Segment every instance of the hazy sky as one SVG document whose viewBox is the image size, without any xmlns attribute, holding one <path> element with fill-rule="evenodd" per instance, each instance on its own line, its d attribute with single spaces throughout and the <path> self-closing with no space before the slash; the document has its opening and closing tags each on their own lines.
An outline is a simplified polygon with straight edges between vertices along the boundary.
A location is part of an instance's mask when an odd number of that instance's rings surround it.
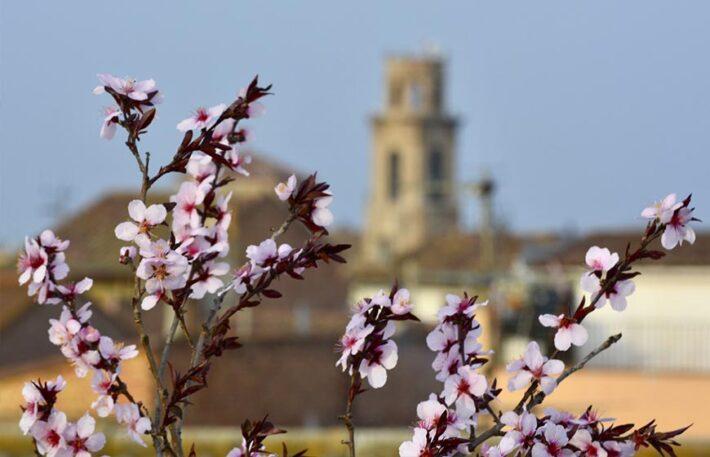
<svg viewBox="0 0 710 457">
<path fill-rule="evenodd" d="M 670 191 L 695 192 L 701 218 L 710 204 L 710 1 L 625 1 L 467 2 L 427 1 L 224 1 L 182 2 L 2 1 L 0 13 L 0 243 L 11 244 L 53 222 L 53 205 L 73 210 L 108 190 L 138 185 L 135 164 L 120 141 L 107 142 L 98 138 L 101 109 L 108 99 L 91 95 L 97 71 L 156 79 L 166 98 L 146 142 L 156 164 L 167 160 L 180 137 L 174 126 L 195 107 L 229 101 L 255 73 L 274 85 L 275 96 L 267 99 L 268 114 L 253 124 L 258 150 L 305 171 L 316 170 L 334 186 L 336 216 L 340 222 L 360 224 L 368 186 L 369 140 L 367 116 L 379 107 L 382 94 L 382 58 L 389 53 L 416 51 L 426 43 L 436 43 L 449 59 L 447 96 L 449 109 L 460 117 L 458 173 L 462 182 L 476 177 L 485 166 L 501 183 L 497 209 L 516 230 L 535 230 L 569 228 L 587 229 L 636 224 L 642 205 Z"/>
</svg>

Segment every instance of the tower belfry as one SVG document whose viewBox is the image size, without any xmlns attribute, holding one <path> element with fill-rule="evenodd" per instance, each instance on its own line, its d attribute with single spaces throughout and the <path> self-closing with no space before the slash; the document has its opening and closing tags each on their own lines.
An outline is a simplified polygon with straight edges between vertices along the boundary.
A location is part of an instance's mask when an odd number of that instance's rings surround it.
<svg viewBox="0 0 710 457">
<path fill-rule="evenodd" d="M 441 57 L 425 55 L 410 57 L 396 56 L 387 59 L 385 73 L 385 102 L 382 111 L 373 117 L 371 123 L 372 132 L 371 189 L 364 232 L 364 257 L 371 262 L 389 261 L 421 247 L 430 236 L 458 230 L 458 216 L 454 177 L 456 119 L 444 110 L 444 62 Z"/>
</svg>

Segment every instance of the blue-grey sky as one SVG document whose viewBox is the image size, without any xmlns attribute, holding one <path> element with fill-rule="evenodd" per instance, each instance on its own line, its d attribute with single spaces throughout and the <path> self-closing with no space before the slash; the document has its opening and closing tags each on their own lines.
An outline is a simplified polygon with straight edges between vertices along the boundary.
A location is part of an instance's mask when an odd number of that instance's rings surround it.
<svg viewBox="0 0 710 457">
<path fill-rule="evenodd" d="M 120 141 L 107 142 L 98 138 L 102 107 L 109 100 L 90 95 L 98 72 L 155 78 L 166 97 L 146 142 L 156 164 L 167 160 L 180 137 L 174 125 L 197 106 L 227 102 L 255 73 L 274 85 L 275 96 L 267 99 L 268 114 L 253 124 L 258 149 L 305 171 L 316 170 L 334 186 L 336 217 L 343 223 L 360 224 L 368 186 L 369 138 L 367 116 L 379 107 L 382 94 L 382 58 L 389 53 L 416 51 L 426 43 L 436 43 L 449 59 L 447 100 L 451 111 L 464 121 L 459 134 L 459 178 L 469 181 L 485 167 L 500 181 L 497 209 L 516 230 L 590 229 L 635 224 L 642 205 L 670 191 L 695 193 L 699 207 L 710 206 L 710 3 L 703 1 L 552 1 L 540 2 L 323 1 L 95 2 L 2 1 L 0 12 L 0 243 L 9 245 L 53 222 L 49 206 L 75 209 L 108 190 L 138 185 L 135 165 Z"/>
</svg>

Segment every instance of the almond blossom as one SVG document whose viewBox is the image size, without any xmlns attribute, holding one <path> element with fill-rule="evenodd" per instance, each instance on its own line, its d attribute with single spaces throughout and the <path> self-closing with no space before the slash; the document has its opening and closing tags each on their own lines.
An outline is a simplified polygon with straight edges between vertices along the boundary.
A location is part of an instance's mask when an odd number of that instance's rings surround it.
<svg viewBox="0 0 710 457">
<path fill-rule="evenodd" d="M 120 109 L 117 107 L 107 107 L 104 111 L 105 116 L 101 127 L 99 137 L 110 141 L 114 137 L 118 123 L 120 115 Z"/>
<path fill-rule="evenodd" d="M 197 276 L 197 281 L 191 285 L 191 292 L 190 297 L 196 299 L 201 299 L 208 293 L 213 294 L 219 290 L 224 284 L 222 280 L 217 277 L 222 276 L 228 273 L 230 269 L 230 265 L 228 263 L 211 261 L 202 266 L 202 270 Z"/>
<path fill-rule="evenodd" d="M 103 94 L 107 87 L 119 94 L 136 101 L 146 101 L 152 94 L 157 93 L 156 82 L 152 79 L 141 81 L 137 81 L 131 78 L 122 79 L 107 73 L 102 73 L 97 75 L 102 85 L 96 87 L 92 92 L 96 95 Z"/>
<path fill-rule="evenodd" d="M 403 315 L 411 312 L 413 307 L 412 303 L 410 299 L 410 294 L 409 290 L 405 289 L 399 289 L 395 294 L 392 300 L 391 309 L 394 314 L 399 315 Z"/>
<path fill-rule="evenodd" d="M 87 413 L 78 420 L 76 424 L 69 424 L 66 428 L 64 436 L 69 453 L 68 455 L 74 457 L 90 457 L 91 453 L 100 451 L 103 447 L 106 440 L 103 433 L 95 433 L 95 419 Z"/>
<path fill-rule="evenodd" d="M 213 122 L 222 114 L 227 107 L 225 104 L 221 104 L 208 108 L 200 107 L 196 109 L 193 115 L 177 124 L 177 129 L 182 132 L 186 132 L 190 130 L 198 130 L 205 129 L 211 126 Z"/>
<path fill-rule="evenodd" d="M 22 407 L 23 413 L 19 425 L 22 432 L 26 435 L 30 432 L 33 426 L 42 416 L 45 408 L 49 406 L 46 398 L 36 383 L 32 382 L 26 382 L 23 387 L 22 394 L 25 402 Z M 43 386 L 48 393 L 55 396 L 65 388 L 66 383 L 62 376 L 58 376 L 55 381 L 48 382 Z"/>
<path fill-rule="evenodd" d="M 194 228 L 200 226 L 200 215 L 198 211 L 198 206 L 203 202 L 205 195 L 205 191 L 195 183 L 187 181 L 182 183 L 176 195 L 171 196 L 170 201 L 176 203 L 173 213 L 173 230 L 180 225 L 187 225 Z"/>
<path fill-rule="evenodd" d="M 314 202 L 315 207 L 311 215 L 313 223 L 318 226 L 326 228 L 332 224 L 334 220 L 333 212 L 327 207 L 333 202 L 333 197 L 328 192 L 329 196 L 319 198 Z"/>
<path fill-rule="evenodd" d="M 398 360 L 397 347 L 395 341 L 388 341 L 372 349 L 369 358 L 363 360 L 360 365 L 359 369 L 360 375 L 362 379 L 367 379 L 370 386 L 376 389 L 384 386 L 387 380 L 387 370 L 392 370 L 396 365 Z"/>
<path fill-rule="evenodd" d="M 554 359 L 549 360 L 541 354 L 539 346 L 536 342 L 532 341 L 528 345 L 524 355 L 519 359 L 508 364 L 506 368 L 508 372 L 515 373 L 508 383 L 508 387 L 510 391 L 514 391 L 524 388 L 533 380 L 538 381 L 543 392 L 548 395 L 553 391 L 556 386 L 555 376 L 561 374 L 564 369 L 564 362 Z"/>
<path fill-rule="evenodd" d="M 608 248 L 601 248 L 597 246 L 591 246 L 588 250 L 585 256 L 585 261 L 590 271 L 583 273 L 580 282 L 582 289 L 589 292 L 596 293 L 600 287 L 600 278 L 603 273 L 606 273 L 619 262 L 619 255 L 616 253 L 611 253 Z"/>
<path fill-rule="evenodd" d="M 656 202 L 651 206 L 646 208 L 642 211 L 641 216 L 648 219 L 658 219 L 659 222 L 663 224 L 668 223 L 671 219 L 675 211 L 682 206 L 682 202 L 676 202 L 677 198 L 676 193 L 671 193 L 660 201 Z"/>
<path fill-rule="evenodd" d="M 683 207 L 676 210 L 667 224 L 664 232 L 661 238 L 661 242 L 664 248 L 669 250 L 673 249 L 677 246 L 682 246 L 684 240 L 690 244 L 694 244 L 696 237 L 695 231 L 687 224 L 694 220 L 692 208 Z"/>
<path fill-rule="evenodd" d="M 454 404 L 471 413 L 477 412 L 475 402 L 476 398 L 482 397 L 488 387 L 486 378 L 482 375 L 477 373 L 469 366 L 461 366 L 455 374 L 446 379 L 444 386 L 443 395 L 448 405 Z"/>
<path fill-rule="evenodd" d="M 539 322 L 544 326 L 558 329 L 553 340 L 556 348 L 561 351 L 567 351 L 573 343 L 576 346 L 581 346 L 585 344 L 588 338 L 588 332 L 582 325 L 577 323 L 573 320 L 568 318 L 563 314 L 557 316 L 550 314 L 544 314 L 539 316 Z"/>
<path fill-rule="evenodd" d="M 140 234 L 148 233 L 150 229 L 160 224 L 165 220 L 167 213 L 163 204 L 153 204 L 146 208 L 145 204 L 140 200 L 132 200 L 128 205 L 128 209 L 129 215 L 135 222 L 124 222 L 117 225 L 115 229 L 115 234 L 118 239 L 125 241 L 133 241 Z"/>
<path fill-rule="evenodd" d="M 517 449 L 519 453 L 523 455 L 533 447 L 535 437 L 537 433 L 538 425 L 537 417 L 533 413 L 524 412 L 519 415 L 511 411 L 502 414 L 500 421 L 511 428 L 507 431 L 499 443 L 498 446 L 500 450 L 505 455 Z"/>
<path fill-rule="evenodd" d="M 635 291 L 635 284 L 630 280 L 625 280 L 623 281 L 617 281 L 610 289 L 603 293 L 602 297 L 597 302 L 595 307 L 599 308 L 603 307 L 606 303 L 608 301 L 613 309 L 618 312 L 625 310 L 628 304 L 627 297 Z"/>
<path fill-rule="evenodd" d="M 568 438 L 566 429 L 562 426 L 547 422 L 542 430 L 545 442 L 537 441 L 532 448 L 532 457 L 570 457 L 574 456 L 574 452 L 570 449 L 565 448 L 569 440 Z"/>
<path fill-rule="evenodd" d="M 411 441 L 406 441 L 401 444 L 399 448 L 399 453 L 400 457 L 420 457 L 430 455 L 435 455 L 427 450 L 428 440 L 427 441 L 428 430 L 421 428 L 415 428 L 413 431 L 413 436 Z"/>
<path fill-rule="evenodd" d="M 111 365 L 118 365 L 121 361 L 130 359 L 135 357 L 139 354 L 135 345 L 129 345 L 125 346 L 121 343 L 116 343 L 110 338 L 106 336 L 101 336 L 98 347 L 100 354 L 105 361 Z"/>
<path fill-rule="evenodd" d="M 289 199 L 293 193 L 296 187 L 297 183 L 297 179 L 295 175 L 291 175 L 285 183 L 283 182 L 278 183 L 275 188 L 275 192 L 281 201 L 285 201 Z"/>
<path fill-rule="evenodd" d="M 67 427 L 67 419 L 65 413 L 58 411 L 54 411 L 50 415 L 47 421 L 37 421 L 32 428 L 32 434 L 36 442 L 37 450 L 43 455 L 50 457 L 56 456 L 66 448 L 66 441 L 64 437 L 65 428 Z"/>
<path fill-rule="evenodd" d="M 115 413 L 117 422 L 125 426 L 127 434 L 133 441 L 146 448 L 146 444 L 143 439 L 142 436 L 151 429 L 151 424 L 149 419 L 141 415 L 137 405 L 133 403 L 129 403 L 127 404 L 119 404 L 115 405 Z"/>
<path fill-rule="evenodd" d="M 607 453 L 601 444 L 593 440 L 591 435 L 588 430 L 580 429 L 571 437 L 569 443 L 580 451 L 582 456 L 589 457 L 607 457 Z"/>
<path fill-rule="evenodd" d="M 22 285 L 31 279 L 33 282 L 38 283 L 44 280 L 46 274 L 48 262 L 48 256 L 46 251 L 42 249 L 37 241 L 26 237 L 25 240 L 25 251 L 20 257 L 18 261 L 18 270 L 20 274 L 19 279 L 19 284 Z"/>
</svg>

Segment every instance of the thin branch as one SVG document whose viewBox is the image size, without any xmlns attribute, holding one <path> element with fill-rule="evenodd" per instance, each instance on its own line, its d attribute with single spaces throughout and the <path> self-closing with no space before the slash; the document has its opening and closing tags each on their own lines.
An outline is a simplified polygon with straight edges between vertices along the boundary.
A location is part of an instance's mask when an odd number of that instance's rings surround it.
<svg viewBox="0 0 710 457">
<path fill-rule="evenodd" d="M 355 457 L 355 432 L 354 425 L 352 421 L 352 411 L 355 397 L 359 388 L 360 379 L 359 378 L 359 373 L 353 372 L 350 378 L 350 385 L 348 393 L 348 400 L 346 406 L 346 410 L 344 414 L 338 417 L 343 422 L 348 434 L 348 440 L 342 440 L 341 443 L 347 446 L 349 451 L 349 457 Z"/>
</svg>

